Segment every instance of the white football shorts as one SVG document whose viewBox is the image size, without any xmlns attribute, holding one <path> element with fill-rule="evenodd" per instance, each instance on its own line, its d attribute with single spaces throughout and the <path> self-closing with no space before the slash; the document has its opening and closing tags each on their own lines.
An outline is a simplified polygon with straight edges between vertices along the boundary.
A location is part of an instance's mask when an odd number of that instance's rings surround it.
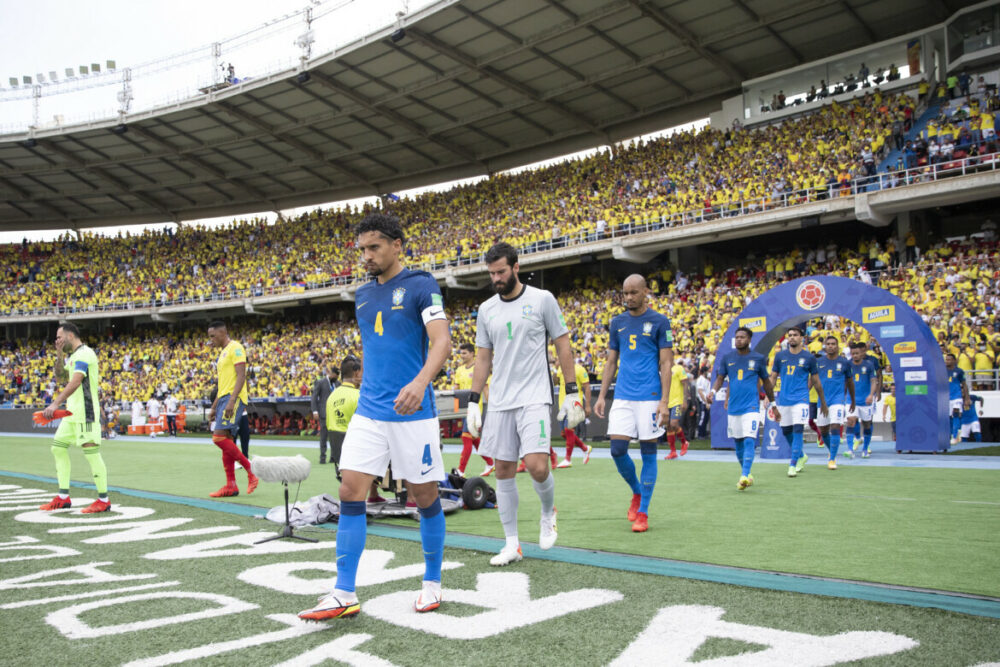
<svg viewBox="0 0 1000 667">
<path fill-rule="evenodd" d="M 823 415 L 822 410 L 818 410 L 816 420 L 817 426 L 827 426 L 832 424 L 839 425 L 843 424 L 846 419 L 847 410 L 845 405 L 841 404 L 828 405 L 828 412 L 826 416 Z"/>
<path fill-rule="evenodd" d="M 873 405 L 861 404 L 855 406 L 854 410 L 849 412 L 848 417 L 853 417 L 863 422 L 870 422 L 873 420 L 875 408 Z"/>
<path fill-rule="evenodd" d="M 548 454 L 551 442 L 550 408 L 549 404 L 533 404 L 507 410 L 490 410 L 488 419 L 484 422 L 479 452 L 481 456 L 494 458 L 502 461 L 515 462 L 527 454 L 536 453 Z"/>
<path fill-rule="evenodd" d="M 437 482 L 445 478 L 440 442 L 440 426 L 437 418 L 398 422 L 375 420 L 355 413 L 349 423 L 342 447 L 340 468 L 365 473 L 376 476 L 383 476 L 391 462 L 393 479 L 406 479 L 412 483 Z"/>
<path fill-rule="evenodd" d="M 652 441 L 660 437 L 666 431 L 662 426 L 657 426 L 657 415 L 658 401 L 641 401 L 621 399 L 615 399 L 612 403 L 608 417 L 608 424 L 607 431 L 608 435 L 622 435 L 642 441 Z"/>
<path fill-rule="evenodd" d="M 754 412 L 738 415 L 728 415 L 727 434 L 729 438 L 736 439 L 752 438 L 756 441 L 761 423 L 759 420 L 759 413 Z"/>
<path fill-rule="evenodd" d="M 797 425 L 807 425 L 809 421 L 810 408 L 808 403 L 797 403 L 793 405 L 778 406 L 781 418 L 780 423 L 782 427 Z"/>
</svg>

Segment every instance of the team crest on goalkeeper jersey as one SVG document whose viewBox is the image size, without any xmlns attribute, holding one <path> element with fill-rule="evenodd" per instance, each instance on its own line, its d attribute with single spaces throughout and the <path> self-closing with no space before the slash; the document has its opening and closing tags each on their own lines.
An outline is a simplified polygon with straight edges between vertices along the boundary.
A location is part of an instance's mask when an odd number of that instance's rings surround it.
<svg viewBox="0 0 1000 667">
<path fill-rule="evenodd" d="M 392 294 L 392 302 L 394 307 L 401 306 L 405 295 L 406 289 L 402 287 L 399 287 L 394 290 Z"/>
<path fill-rule="evenodd" d="M 528 304 L 529 305 L 524 305 L 522 308 L 522 315 L 526 317 L 530 317 L 532 315 L 533 311 L 532 305 Z"/>
</svg>

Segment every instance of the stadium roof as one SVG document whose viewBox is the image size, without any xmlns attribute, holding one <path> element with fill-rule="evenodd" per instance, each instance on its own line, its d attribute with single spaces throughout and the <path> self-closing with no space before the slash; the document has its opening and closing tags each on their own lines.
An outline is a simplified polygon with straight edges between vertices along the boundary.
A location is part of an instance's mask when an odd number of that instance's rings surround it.
<svg viewBox="0 0 1000 667">
<path fill-rule="evenodd" d="M 944 0 L 442 0 L 402 20 L 402 39 L 392 26 L 309 62 L 307 72 L 288 70 L 153 111 L 129 116 L 124 127 L 113 121 L 20 135 L 0 144 L 0 231 L 59 229 L 186 220 L 288 208 L 382 193 L 496 171 L 708 116 L 725 98 L 740 93 L 741 82 L 936 24 L 968 1 Z"/>
</svg>

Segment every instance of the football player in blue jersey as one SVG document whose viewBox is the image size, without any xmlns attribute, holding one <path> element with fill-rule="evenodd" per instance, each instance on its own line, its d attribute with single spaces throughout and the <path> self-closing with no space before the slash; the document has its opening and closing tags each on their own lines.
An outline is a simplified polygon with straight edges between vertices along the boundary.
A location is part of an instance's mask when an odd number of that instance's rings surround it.
<svg viewBox="0 0 1000 667">
<path fill-rule="evenodd" d="M 818 415 L 817 422 L 824 440 L 828 443 L 829 451 L 828 469 L 836 470 L 836 457 L 840 443 L 840 430 L 850 412 L 855 409 L 855 389 L 848 361 L 840 352 L 838 339 L 834 336 L 828 336 L 824 341 L 824 355 L 818 358 L 817 365 L 820 380 L 828 405 L 828 415 Z M 844 454 L 849 455 L 850 448 Z M 849 397 L 849 408 L 846 402 Z"/>
<path fill-rule="evenodd" d="M 772 384 L 780 377 L 781 385 L 777 400 L 777 410 L 772 412 L 772 418 L 780 421 L 783 433 L 791 449 L 791 456 L 788 477 L 796 477 L 798 473 L 803 471 L 808 458 L 803 452 L 803 436 L 804 428 L 809 419 L 809 387 L 815 388 L 819 399 L 820 413 L 825 416 L 829 413 L 822 386 L 819 380 L 816 358 L 802 347 L 804 331 L 799 327 L 795 326 L 788 329 L 785 336 L 789 349 L 777 352 L 772 367 L 771 380 Z"/>
<path fill-rule="evenodd" d="M 948 373 L 949 401 L 949 407 L 951 415 L 950 423 L 951 445 L 958 444 L 962 412 L 970 407 L 969 395 L 964 371 L 957 366 L 957 357 L 953 354 L 948 352 L 945 356 L 946 369 Z"/>
<path fill-rule="evenodd" d="M 741 464 L 741 474 L 736 487 L 741 491 L 754 484 L 751 470 L 760 427 L 760 405 L 759 390 L 763 390 L 769 401 L 774 401 L 773 386 L 767 374 L 767 359 L 761 354 L 749 350 L 753 332 L 748 327 L 739 327 L 734 334 L 735 351 L 726 354 L 721 363 L 712 391 L 708 393 L 706 403 L 711 404 L 716 394 L 722 387 L 725 379 L 729 378 L 729 387 L 726 399 L 728 425 L 726 434 L 735 440 L 736 455 Z"/>
<path fill-rule="evenodd" d="M 859 446 L 852 432 L 860 421 L 863 431 L 863 447 L 861 453 L 861 458 L 868 458 L 873 429 L 873 419 L 876 401 L 881 391 L 881 368 L 877 359 L 867 354 L 867 345 L 862 342 L 854 342 L 850 343 L 851 358 L 850 371 L 854 385 L 857 399 L 855 408 L 848 415 L 848 445 L 853 451 L 857 451 Z"/>
<path fill-rule="evenodd" d="M 341 510 L 336 540 L 337 580 L 334 590 L 312 608 L 299 613 L 299 617 L 310 621 L 357 615 L 361 607 L 355 591 L 356 572 L 366 539 L 366 496 L 374 478 L 383 475 L 391 462 L 394 478 L 406 480 L 408 492 L 418 506 L 425 570 L 422 589 L 414 605 L 416 612 L 428 612 L 440 607 L 445 521 L 438 494 L 438 482 L 445 476 L 440 447 L 439 425 L 432 383 L 452 349 L 439 286 L 429 273 L 403 268 L 400 259 L 405 237 L 398 217 L 373 213 L 362 220 L 357 229 L 358 245 L 371 281 L 361 286 L 355 294 L 356 316 L 361 335 L 365 372 L 356 410 L 348 426 L 342 448 L 340 467 L 343 479 L 339 491 Z"/>
<path fill-rule="evenodd" d="M 963 411 L 961 419 L 961 437 L 962 441 L 967 442 L 971 441 L 982 442 L 982 436 L 979 418 L 982 407 L 984 403 L 984 399 L 980 396 L 975 394 L 969 394 L 969 404 Z"/>
<path fill-rule="evenodd" d="M 605 417 L 605 403 L 610 384 L 617 374 L 615 394 L 608 417 L 608 429 L 612 457 L 619 472 L 632 491 L 632 500 L 627 515 L 634 533 L 648 530 L 648 507 L 657 477 L 657 440 L 665 433 L 664 424 L 669 423 L 668 401 L 673 363 L 673 338 L 668 318 L 647 306 L 648 287 L 642 275 L 633 274 L 623 282 L 622 295 L 626 312 L 615 316 L 610 323 L 608 352 L 599 396 L 593 409 L 599 417 Z M 635 465 L 628 453 L 628 445 L 631 438 L 639 439 L 642 462 L 641 475 L 637 478 Z"/>
</svg>

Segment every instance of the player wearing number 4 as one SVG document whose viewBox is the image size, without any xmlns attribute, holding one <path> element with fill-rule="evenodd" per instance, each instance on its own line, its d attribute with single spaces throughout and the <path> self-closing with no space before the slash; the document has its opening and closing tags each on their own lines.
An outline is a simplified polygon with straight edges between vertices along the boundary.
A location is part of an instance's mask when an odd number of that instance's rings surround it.
<svg viewBox="0 0 1000 667">
<path fill-rule="evenodd" d="M 773 384 L 777 378 L 781 377 L 781 387 L 778 397 L 776 411 L 772 405 L 772 418 L 780 421 L 783 433 L 791 449 L 791 458 L 788 473 L 788 477 L 796 477 L 798 473 L 803 471 L 808 458 L 803 452 L 803 436 L 804 428 L 809 419 L 809 391 L 811 386 L 816 389 L 820 405 L 820 412 L 825 418 L 828 414 L 828 408 L 822 386 L 819 380 L 816 358 L 802 346 L 804 331 L 798 327 L 790 327 L 786 333 L 788 348 L 777 353 L 774 360 L 770 379 Z"/>
<path fill-rule="evenodd" d="M 439 288 L 430 273 L 402 268 L 400 257 L 405 238 L 398 218 L 374 213 L 363 219 L 358 228 L 358 244 L 367 272 L 375 279 L 359 288 L 355 294 L 356 316 L 362 339 L 364 371 L 357 408 L 348 426 L 341 453 L 340 515 L 336 543 L 337 580 L 334 589 L 314 607 L 299 613 L 300 619 L 317 620 L 353 616 L 361 610 L 355 590 L 356 573 L 366 540 L 366 496 L 375 477 L 383 475 L 391 463 L 394 478 L 406 480 L 409 493 L 418 506 L 425 571 L 422 587 L 414 606 L 416 612 L 429 612 L 440 607 L 445 521 L 438 495 L 438 483 L 445 475 L 440 448 L 439 424 L 431 385 L 451 351 L 450 335 Z"/>
<path fill-rule="evenodd" d="M 550 292 L 522 284 L 518 277 L 519 266 L 516 250 L 508 243 L 497 243 L 486 253 L 485 263 L 496 294 L 479 307 L 476 328 L 476 358 L 466 423 L 474 437 L 483 425 L 478 402 L 492 364 L 493 378 L 490 387 L 489 417 L 482 432 L 481 455 L 493 457 L 496 466 L 498 511 L 506 539 L 504 548 L 489 561 L 491 565 L 501 566 L 523 559 L 518 537 L 517 514 L 519 498 L 516 481 L 517 462 L 522 456 L 541 504 L 539 547 L 550 549 L 557 539 L 554 480 L 548 465 L 551 435 L 550 412 L 552 390 L 547 353 L 547 338 L 553 338 L 560 369 L 566 382 L 566 398 L 556 418 L 566 419 L 568 428 L 575 428 L 585 417 L 574 373 L 574 363 L 567 327 L 555 298 Z"/>
<path fill-rule="evenodd" d="M 610 384 L 617 374 L 615 394 L 608 417 L 608 429 L 612 456 L 618 471 L 633 492 L 627 516 L 634 532 L 646 532 L 648 528 L 648 508 L 657 478 L 657 440 L 664 434 L 664 426 L 670 419 L 668 401 L 673 363 L 672 334 L 668 318 L 647 307 L 648 287 L 642 275 L 633 274 L 624 281 L 622 292 L 626 312 L 613 317 L 610 325 L 609 347 L 598 398 L 593 409 L 600 418 L 605 417 L 605 403 Z M 634 438 L 639 439 L 642 468 L 639 478 L 628 450 L 629 441 Z"/>
<path fill-rule="evenodd" d="M 754 459 L 760 425 L 760 405 L 758 380 L 769 401 L 774 401 L 773 386 L 767 375 L 767 361 L 764 356 L 750 350 L 752 331 L 745 327 L 739 327 L 734 334 L 735 351 L 727 354 L 723 359 L 713 387 L 705 398 L 710 406 L 716 394 L 721 388 L 725 379 L 730 379 L 726 402 L 728 425 L 726 434 L 735 441 L 736 455 L 741 464 L 741 474 L 736 488 L 741 491 L 754 484 L 751 469 Z"/>
</svg>

